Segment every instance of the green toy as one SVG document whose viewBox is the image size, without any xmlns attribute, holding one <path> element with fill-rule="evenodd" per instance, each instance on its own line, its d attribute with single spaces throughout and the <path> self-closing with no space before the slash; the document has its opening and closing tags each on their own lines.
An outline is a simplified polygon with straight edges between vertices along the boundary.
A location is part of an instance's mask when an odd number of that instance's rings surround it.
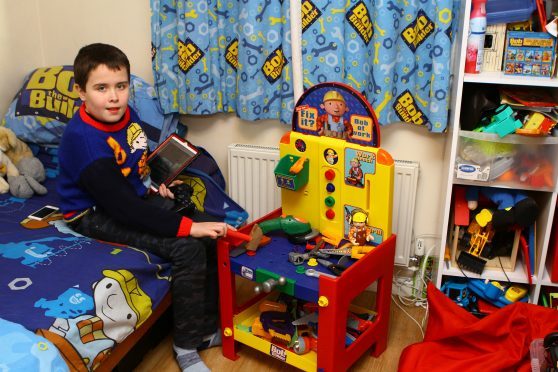
<svg viewBox="0 0 558 372">
<path fill-rule="evenodd" d="M 494 115 L 489 118 L 490 122 L 483 127 L 477 128 L 476 132 L 477 131 L 488 133 L 496 133 L 501 138 L 509 134 L 514 133 L 518 129 L 522 127 L 521 121 L 515 119 L 514 111 L 510 106 L 506 105 L 500 105 L 495 111 Z M 482 124 L 486 119 L 480 122 Z"/>
<path fill-rule="evenodd" d="M 312 230 L 309 222 L 296 218 L 291 215 L 287 216 L 284 216 L 261 222 L 259 225 L 264 235 L 270 231 L 281 230 L 286 234 L 292 236 L 297 235 L 301 235 L 309 233 Z"/>
</svg>

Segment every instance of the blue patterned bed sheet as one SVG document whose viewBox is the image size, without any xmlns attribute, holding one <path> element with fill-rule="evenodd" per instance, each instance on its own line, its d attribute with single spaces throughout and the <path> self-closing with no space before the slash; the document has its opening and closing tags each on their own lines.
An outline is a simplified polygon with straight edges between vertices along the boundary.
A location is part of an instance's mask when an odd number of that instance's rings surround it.
<svg viewBox="0 0 558 372">
<path fill-rule="evenodd" d="M 69 370 L 67 365 L 55 346 L 47 340 L 40 336 L 34 334 L 20 325 L 0 318 L 0 366 L 9 371 L 40 371 L 65 372 Z"/>
<path fill-rule="evenodd" d="M 23 325 L 28 330 L 41 334 L 57 345 L 63 354 L 67 352 L 81 361 L 88 370 L 99 364 L 116 344 L 121 342 L 145 321 L 160 303 L 170 288 L 170 264 L 155 256 L 136 248 L 117 246 L 80 236 L 68 228 L 62 220 L 49 220 L 41 222 L 28 219 L 28 215 L 46 205 L 58 205 L 55 176 L 57 172 L 51 169 L 47 173 L 50 177 L 45 184 L 49 191 L 47 195 L 24 199 L 16 198 L 7 193 L 0 196 L 0 318 Z"/>
</svg>

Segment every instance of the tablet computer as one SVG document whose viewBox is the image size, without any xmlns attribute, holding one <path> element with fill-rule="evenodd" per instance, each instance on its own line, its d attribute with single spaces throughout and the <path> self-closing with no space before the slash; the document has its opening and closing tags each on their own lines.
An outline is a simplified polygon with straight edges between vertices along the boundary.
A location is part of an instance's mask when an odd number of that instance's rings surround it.
<svg viewBox="0 0 558 372">
<path fill-rule="evenodd" d="M 193 145 L 186 140 L 174 134 L 169 137 L 154 150 L 148 158 L 147 163 L 151 171 L 150 175 L 151 181 L 151 189 L 157 191 L 161 184 L 168 185 L 178 176 L 180 172 L 190 164 L 198 154 L 199 150 Z"/>
</svg>

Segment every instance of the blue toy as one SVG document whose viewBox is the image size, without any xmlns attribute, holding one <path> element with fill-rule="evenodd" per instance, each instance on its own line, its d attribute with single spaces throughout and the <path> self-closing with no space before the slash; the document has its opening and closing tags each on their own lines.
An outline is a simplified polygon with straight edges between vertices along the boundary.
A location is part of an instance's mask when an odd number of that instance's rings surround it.
<svg viewBox="0 0 558 372">
<path fill-rule="evenodd" d="M 470 279 L 467 285 L 469 289 L 481 298 L 487 301 L 495 306 L 500 308 L 515 302 L 527 302 L 528 300 L 527 291 L 516 286 L 511 285 L 504 287 L 497 282 L 480 279 Z M 518 298 L 517 293 L 521 293 L 522 297 Z"/>
<path fill-rule="evenodd" d="M 469 311 L 474 313 L 478 311 L 478 306 L 476 297 L 472 294 L 468 287 L 467 283 L 460 282 L 449 280 L 442 285 L 441 290 L 446 296 L 452 300 L 459 306 L 464 308 Z"/>
</svg>

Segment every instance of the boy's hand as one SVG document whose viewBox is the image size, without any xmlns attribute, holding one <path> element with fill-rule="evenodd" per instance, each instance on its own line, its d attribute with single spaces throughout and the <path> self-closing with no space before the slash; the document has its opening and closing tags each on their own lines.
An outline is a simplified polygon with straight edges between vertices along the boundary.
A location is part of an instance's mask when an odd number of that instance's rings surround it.
<svg viewBox="0 0 558 372">
<path fill-rule="evenodd" d="M 165 198 L 174 199 L 174 195 L 170 189 L 172 187 L 183 183 L 183 181 L 179 180 L 174 180 L 168 187 L 164 184 L 161 184 L 158 190 L 159 195 Z"/>
<path fill-rule="evenodd" d="M 226 236 L 227 230 L 231 230 L 236 231 L 236 229 L 232 226 L 222 222 L 200 222 L 198 223 L 194 222 L 191 227 L 190 236 L 198 238 L 207 237 L 214 239 L 221 237 Z"/>
</svg>

